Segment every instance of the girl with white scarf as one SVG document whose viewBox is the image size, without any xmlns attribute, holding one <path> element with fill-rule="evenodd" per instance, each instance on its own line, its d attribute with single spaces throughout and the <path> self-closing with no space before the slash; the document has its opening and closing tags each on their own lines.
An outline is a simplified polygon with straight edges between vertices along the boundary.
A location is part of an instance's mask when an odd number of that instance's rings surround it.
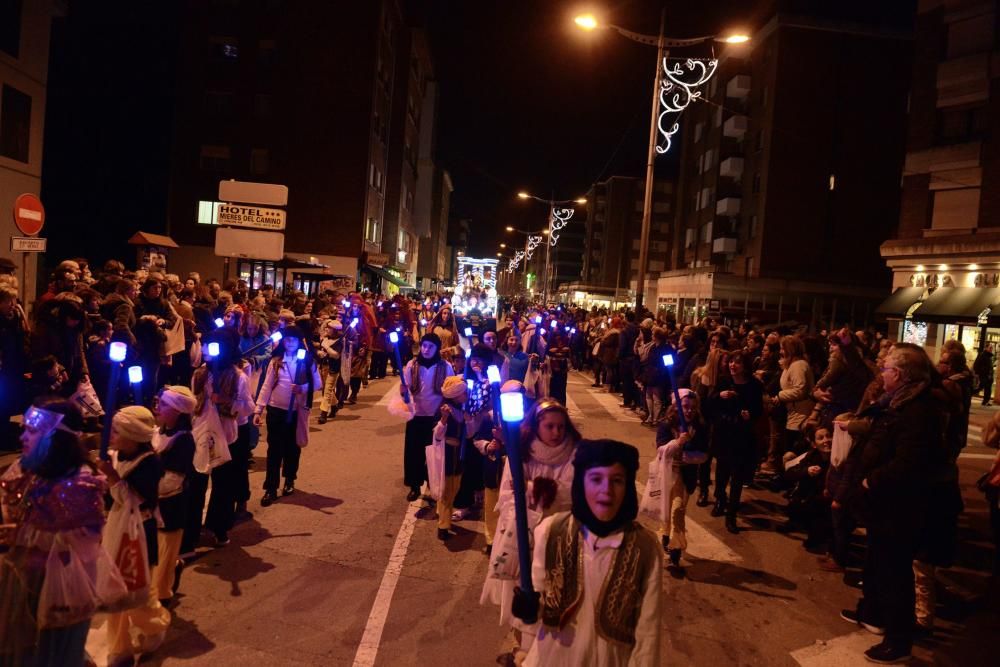
<svg viewBox="0 0 1000 667">
<path fill-rule="evenodd" d="M 524 450 L 523 463 L 530 534 L 542 519 L 558 512 L 568 511 L 572 506 L 573 456 L 581 435 L 571 422 L 567 408 L 551 398 L 545 398 L 536 403 L 521 425 L 520 441 Z M 500 623 L 513 625 L 519 640 L 519 647 L 515 651 L 515 658 L 520 659 L 530 648 L 535 636 L 535 626 L 526 624 L 511 615 L 511 605 L 518 573 L 517 545 L 515 533 L 513 484 L 508 461 L 503 473 L 497 510 L 500 516 L 489 567 L 480 602 L 490 601 L 500 606 Z"/>
</svg>

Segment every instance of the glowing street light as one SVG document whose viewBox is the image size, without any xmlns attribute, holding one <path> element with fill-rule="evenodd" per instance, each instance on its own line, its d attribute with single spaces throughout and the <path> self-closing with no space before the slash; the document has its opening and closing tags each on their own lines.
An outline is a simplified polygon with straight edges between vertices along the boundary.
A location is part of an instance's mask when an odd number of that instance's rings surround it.
<svg viewBox="0 0 1000 667">
<path fill-rule="evenodd" d="M 526 192 L 517 192 L 517 197 L 521 199 L 527 199 L 531 197 L 531 195 Z"/>
<path fill-rule="evenodd" d="M 585 198 L 579 198 L 575 200 L 574 199 L 575 203 L 583 205 L 587 203 L 587 199 Z"/>
<path fill-rule="evenodd" d="M 583 30 L 592 31 L 599 27 L 597 19 L 591 14 L 586 14 L 575 17 L 574 20 L 575 24 Z"/>
<path fill-rule="evenodd" d="M 718 41 L 729 44 L 740 44 L 748 42 L 751 40 L 750 35 L 736 33 L 718 39 Z"/>
<path fill-rule="evenodd" d="M 515 229 L 511 226 L 506 226 L 505 229 L 508 232 L 513 232 L 514 230 Z"/>
<path fill-rule="evenodd" d="M 506 243 L 500 243 L 499 247 L 502 249 L 504 249 L 507 247 Z"/>
</svg>

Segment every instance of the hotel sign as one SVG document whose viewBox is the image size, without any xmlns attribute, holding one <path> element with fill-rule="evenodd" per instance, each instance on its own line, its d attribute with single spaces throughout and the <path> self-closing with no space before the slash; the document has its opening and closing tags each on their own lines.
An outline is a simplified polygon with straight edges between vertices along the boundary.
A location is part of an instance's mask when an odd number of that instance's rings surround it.
<svg viewBox="0 0 1000 667">
<path fill-rule="evenodd" d="M 957 287 L 956 277 L 949 273 L 915 273 L 910 276 L 909 283 L 911 287 L 922 287 L 932 289 L 940 287 Z M 989 288 L 1000 287 L 1000 272 L 969 272 L 963 285 L 979 288 Z"/>
<path fill-rule="evenodd" d="M 232 226 L 259 229 L 270 231 L 280 231 L 285 229 L 286 223 L 286 214 L 284 210 L 248 205 L 218 204 L 216 215 L 217 224 L 223 226 Z"/>
</svg>

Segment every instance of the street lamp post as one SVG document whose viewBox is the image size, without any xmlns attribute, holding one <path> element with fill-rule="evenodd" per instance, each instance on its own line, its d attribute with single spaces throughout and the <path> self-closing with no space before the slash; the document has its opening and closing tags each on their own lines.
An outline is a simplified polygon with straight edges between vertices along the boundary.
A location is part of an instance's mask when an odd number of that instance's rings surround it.
<svg viewBox="0 0 1000 667">
<path fill-rule="evenodd" d="M 557 213 L 557 205 L 578 204 L 586 204 L 586 198 L 581 198 L 562 200 L 556 200 L 553 195 L 547 200 L 541 198 L 522 191 L 517 196 L 521 199 L 530 199 L 547 204 L 548 210 L 547 228 L 543 233 L 547 235 L 546 246 L 543 289 L 543 307 L 547 307 L 550 282 L 551 278 L 551 248 L 559 239 L 554 233 L 562 228 L 573 214 L 573 209 L 563 209 L 561 218 Z M 556 226 L 557 219 L 562 222 L 562 226 Z"/>
<path fill-rule="evenodd" d="M 589 31 L 600 27 L 609 28 L 632 41 L 657 47 L 656 68 L 654 78 L 647 158 L 646 176 L 635 306 L 637 312 L 643 305 L 648 256 L 648 246 L 652 213 L 654 181 L 654 165 L 656 153 L 664 153 L 669 149 L 671 136 L 678 130 L 677 123 L 667 129 L 660 124 L 668 113 L 680 113 L 692 99 L 701 95 L 693 88 L 706 82 L 714 73 L 716 64 L 714 60 L 709 68 L 701 67 L 701 75 L 695 82 L 680 81 L 680 69 L 667 70 L 666 59 L 669 55 L 668 46 L 679 47 L 695 45 L 712 40 L 733 44 L 740 44 L 749 41 L 749 36 L 742 34 L 733 34 L 726 37 L 708 36 L 686 39 L 668 39 L 664 36 L 666 12 L 665 7 L 661 12 L 659 34 L 655 37 L 633 32 L 611 24 L 600 24 L 593 15 L 577 16 L 575 22 L 580 28 Z M 657 131 L 665 136 L 666 148 L 660 148 L 657 144 Z M 688 70 L 695 70 L 694 64 L 689 59 Z M 663 78 L 664 73 L 668 77 L 666 82 Z"/>
</svg>

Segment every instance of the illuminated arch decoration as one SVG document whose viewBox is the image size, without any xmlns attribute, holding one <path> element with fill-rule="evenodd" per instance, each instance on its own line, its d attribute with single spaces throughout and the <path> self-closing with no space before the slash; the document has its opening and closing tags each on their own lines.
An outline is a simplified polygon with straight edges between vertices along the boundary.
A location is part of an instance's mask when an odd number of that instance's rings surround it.
<svg viewBox="0 0 1000 667">
<path fill-rule="evenodd" d="M 667 58 L 663 58 L 663 75 L 659 92 L 660 110 L 657 120 L 657 128 L 665 144 L 655 146 L 656 153 L 663 154 L 670 150 L 673 135 L 679 131 L 679 125 L 676 121 L 682 111 L 687 108 L 692 101 L 702 96 L 702 92 L 698 88 L 708 82 L 715 73 L 718 65 L 718 59 L 703 60 L 695 59 L 687 59 L 683 66 L 678 61 L 670 68 Z"/>
<path fill-rule="evenodd" d="M 507 272 L 512 273 L 517 269 L 525 255 L 524 251 L 520 250 L 517 250 L 514 257 L 510 261 L 508 265 Z"/>
<path fill-rule="evenodd" d="M 552 216 L 550 225 L 549 242 L 550 246 L 555 247 L 559 239 L 559 235 L 555 233 L 566 227 L 573 216 L 575 211 L 567 208 L 553 208 L 551 212 Z"/>
</svg>

